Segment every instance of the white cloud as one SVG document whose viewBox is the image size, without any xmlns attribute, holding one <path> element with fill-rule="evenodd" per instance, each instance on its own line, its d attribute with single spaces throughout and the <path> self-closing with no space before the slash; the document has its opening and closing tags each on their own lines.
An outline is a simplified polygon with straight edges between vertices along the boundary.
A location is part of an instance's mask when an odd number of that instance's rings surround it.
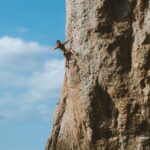
<svg viewBox="0 0 150 150">
<path fill-rule="evenodd" d="M 4 37 L 0 38 L 0 54 L 1 58 L 4 57 L 12 57 L 13 54 L 13 58 L 15 56 L 21 55 L 21 56 L 23 55 L 34 54 L 32 53 L 37 54 L 45 52 L 45 49 L 49 48 L 46 46 L 42 46 L 38 43 L 33 41 L 29 42 L 26 42 L 22 40 L 19 38 L 14 38 L 7 36 Z"/>
<path fill-rule="evenodd" d="M 50 112 L 53 108 L 49 106 L 52 104 L 52 100 L 56 100 L 59 96 L 63 82 L 64 74 L 64 61 L 59 59 L 53 54 L 48 50 L 48 46 L 44 45 L 40 45 L 39 43 L 31 41 L 32 42 L 23 41 L 22 39 L 9 37 L 8 35 L 4 37 L 0 38 L 0 116 L 4 116 L 4 118 L 20 118 L 24 116 L 28 117 L 30 116 L 35 117 L 34 113 L 35 114 L 40 114 L 41 117 L 46 118 Z"/>
</svg>

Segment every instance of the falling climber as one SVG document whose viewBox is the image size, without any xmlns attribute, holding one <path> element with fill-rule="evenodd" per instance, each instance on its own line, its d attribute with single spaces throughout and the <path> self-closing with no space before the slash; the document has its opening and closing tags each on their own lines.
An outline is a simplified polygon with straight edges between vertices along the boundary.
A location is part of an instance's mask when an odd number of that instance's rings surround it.
<svg viewBox="0 0 150 150">
<path fill-rule="evenodd" d="M 66 59 L 66 67 L 69 67 L 69 60 L 71 55 L 74 55 L 75 57 L 79 55 L 74 51 L 72 50 L 67 50 L 65 46 L 65 43 L 66 45 L 69 41 L 68 39 L 67 41 L 63 43 L 62 44 L 60 40 L 57 40 L 56 43 L 56 47 L 54 48 L 50 48 L 51 50 L 55 50 L 59 48 L 63 53 Z"/>
</svg>

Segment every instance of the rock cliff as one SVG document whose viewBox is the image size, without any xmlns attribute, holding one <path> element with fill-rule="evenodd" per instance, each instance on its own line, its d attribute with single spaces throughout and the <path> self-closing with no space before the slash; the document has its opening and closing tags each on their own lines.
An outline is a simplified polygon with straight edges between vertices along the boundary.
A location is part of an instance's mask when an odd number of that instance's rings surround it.
<svg viewBox="0 0 150 150">
<path fill-rule="evenodd" d="M 63 90 L 57 109 L 55 116 L 52 132 L 47 144 L 46 150 L 135 150 L 146 150 L 150 149 L 150 1 L 148 0 L 66 0 L 67 17 L 66 34 L 66 39 L 73 38 L 66 46 L 67 49 L 72 49 L 79 53 L 78 59 L 72 56 L 69 63 L 69 68 L 66 68 Z"/>
</svg>

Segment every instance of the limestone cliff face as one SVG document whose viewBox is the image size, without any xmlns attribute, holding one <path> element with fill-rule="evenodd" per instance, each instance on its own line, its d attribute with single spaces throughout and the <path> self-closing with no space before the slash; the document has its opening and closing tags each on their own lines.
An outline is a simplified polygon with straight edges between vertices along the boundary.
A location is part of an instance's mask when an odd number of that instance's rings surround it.
<svg viewBox="0 0 150 150">
<path fill-rule="evenodd" d="M 72 38 L 72 40 L 66 47 L 79 53 L 78 59 L 72 56 L 69 63 L 69 68 L 66 68 L 63 91 L 61 97 L 55 116 L 52 132 L 47 145 L 46 150 L 130 150 L 150 150 L 150 1 L 146 0 L 66 0 L 67 10 L 67 39 Z"/>
</svg>

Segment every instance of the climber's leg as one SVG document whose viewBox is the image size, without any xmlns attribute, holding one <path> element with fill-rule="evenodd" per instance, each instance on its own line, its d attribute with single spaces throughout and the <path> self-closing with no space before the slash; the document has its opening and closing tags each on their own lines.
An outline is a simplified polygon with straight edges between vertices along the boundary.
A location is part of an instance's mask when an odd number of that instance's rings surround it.
<svg viewBox="0 0 150 150">
<path fill-rule="evenodd" d="M 69 67 L 69 55 L 66 54 L 64 55 L 66 59 L 65 58 L 65 62 L 66 60 L 65 65 L 68 69 Z"/>
</svg>

